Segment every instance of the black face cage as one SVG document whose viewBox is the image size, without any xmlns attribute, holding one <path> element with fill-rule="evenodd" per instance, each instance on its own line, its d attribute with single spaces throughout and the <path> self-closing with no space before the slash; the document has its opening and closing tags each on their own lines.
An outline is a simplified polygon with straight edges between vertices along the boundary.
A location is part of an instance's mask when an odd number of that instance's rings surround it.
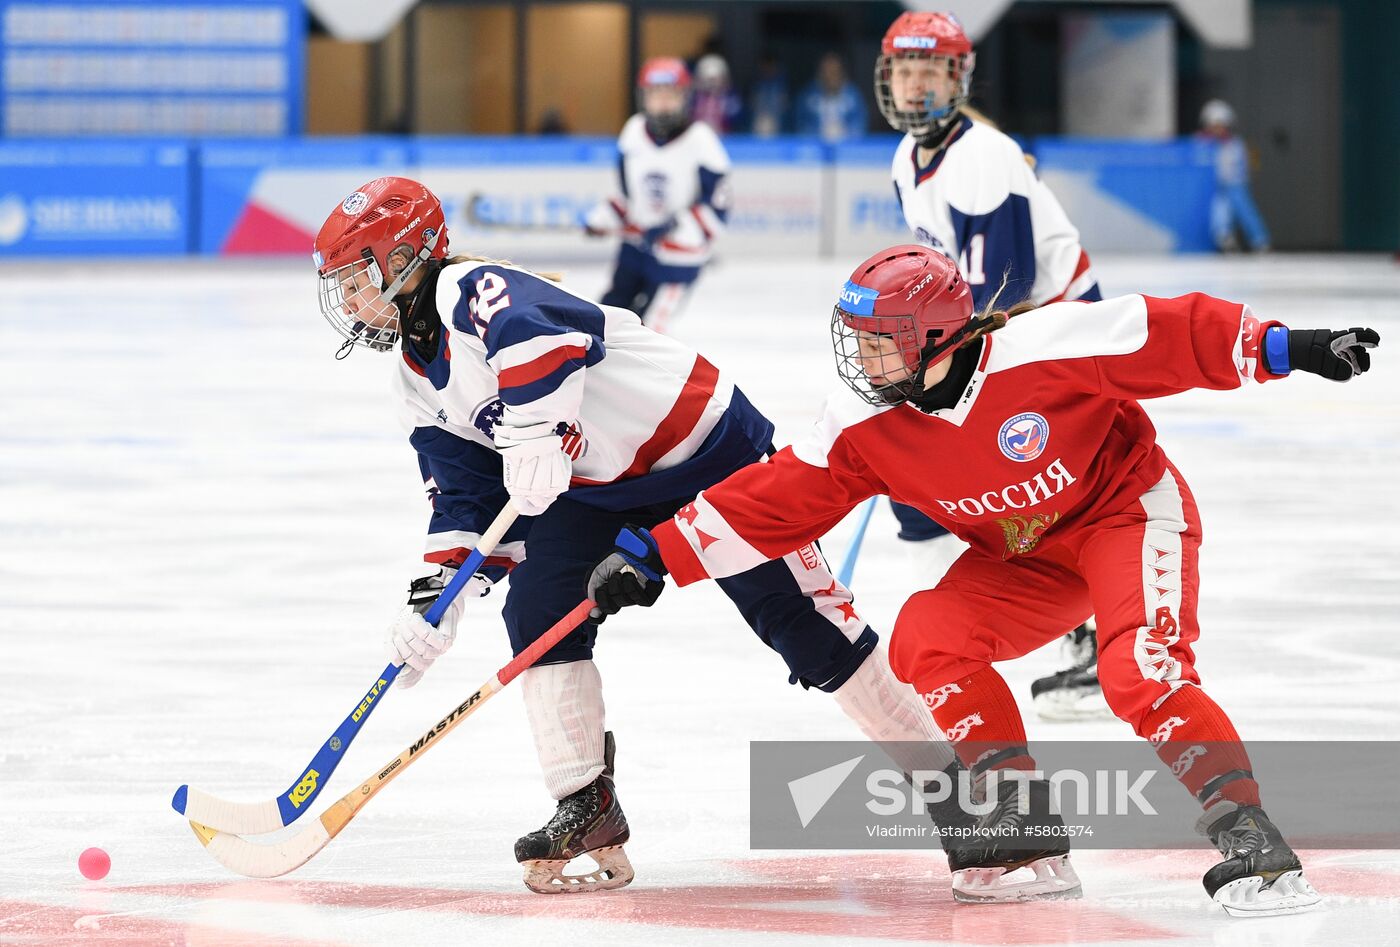
<svg viewBox="0 0 1400 947">
<path fill-rule="evenodd" d="M 853 316 L 838 306 L 833 309 L 831 328 L 837 372 L 842 381 L 867 403 L 878 406 L 897 405 L 906 402 L 921 390 L 924 372 L 910 320 L 904 317 Z M 909 372 L 909 376 L 900 381 L 877 386 L 873 385 L 863 366 L 858 341 L 858 331 L 893 337 L 899 342 L 896 351 L 883 356 L 880 374 L 895 374 L 902 370 Z M 870 327 L 857 330 L 848 324 L 847 319 L 857 319 Z"/>
<path fill-rule="evenodd" d="M 958 108 L 967 102 L 970 94 L 971 77 L 975 63 L 975 53 L 966 53 L 953 56 L 925 57 L 912 57 L 907 53 L 881 55 L 877 58 L 874 76 L 874 84 L 877 101 L 882 115 L 894 129 L 922 138 L 946 128 L 958 114 Z M 957 84 L 958 91 L 950 102 L 940 107 L 934 105 L 930 96 L 926 95 L 924 107 L 920 109 L 904 110 L 897 108 L 892 88 L 892 74 L 895 61 L 901 58 L 940 58 L 947 61 L 950 74 Z"/>
<path fill-rule="evenodd" d="M 682 89 L 683 97 L 683 105 L 677 110 L 655 113 L 647 111 L 645 103 L 645 86 L 638 86 L 635 91 L 636 109 L 643 115 L 647 130 L 654 138 L 668 138 L 689 123 L 693 107 L 694 97 L 693 93 L 689 88 Z"/>
</svg>

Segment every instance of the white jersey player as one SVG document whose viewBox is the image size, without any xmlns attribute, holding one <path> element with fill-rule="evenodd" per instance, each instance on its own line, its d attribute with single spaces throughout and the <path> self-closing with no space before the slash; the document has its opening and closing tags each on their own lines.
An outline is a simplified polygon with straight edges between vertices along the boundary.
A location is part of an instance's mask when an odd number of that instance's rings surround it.
<svg viewBox="0 0 1400 947">
<path fill-rule="evenodd" d="M 881 111 L 892 127 L 906 134 L 893 156 L 892 177 L 906 222 L 919 240 L 956 260 L 980 308 L 1007 282 L 998 301 L 1011 305 L 1027 300 L 1039 306 L 1065 300 L 1099 301 L 1101 294 L 1076 230 L 1049 189 L 1036 176 L 1015 141 L 985 122 L 973 120 L 966 106 L 976 54 L 955 18 L 941 13 L 904 13 L 886 32 L 877 66 L 875 88 Z"/>
<path fill-rule="evenodd" d="M 637 312 L 647 326 L 663 332 L 679 314 L 703 266 L 710 260 L 715 240 L 723 233 L 728 215 L 727 177 L 731 161 L 714 130 L 707 124 L 690 120 L 690 77 L 684 63 L 677 58 L 656 58 L 646 63 L 638 76 L 638 95 L 641 111 L 626 122 L 618 138 L 620 193 L 589 210 L 584 226 L 591 235 L 620 234 L 622 238 L 612 283 L 600 302 Z"/>
<path fill-rule="evenodd" d="M 975 61 L 973 46 L 954 16 L 935 12 L 907 12 L 898 17 L 885 34 L 875 72 L 875 91 L 881 112 L 892 127 L 905 133 L 892 159 L 892 180 L 907 224 L 917 240 L 956 261 L 979 310 L 996 301 L 1009 307 L 1026 301 L 1037 306 L 1068 300 L 1099 301 L 1101 293 L 1076 229 L 1048 188 L 1038 179 L 1017 143 L 978 116 L 967 104 Z M 1097 681 L 1096 644 L 1091 624 L 1085 623 L 1064 639 L 1068 669 L 1035 681 L 1032 690 L 1037 712 L 1046 719 L 1075 720 L 1109 716 Z M 928 581 L 936 580 L 962 550 L 962 545 L 935 522 L 911 506 L 891 502 L 904 540 L 918 543 L 916 556 Z"/>
<path fill-rule="evenodd" d="M 419 182 L 388 176 L 365 184 L 331 213 L 315 242 L 323 313 L 350 346 L 392 353 L 395 397 L 431 502 L 424 558 L 443 571 L 412 583 L 408 605 L 390 630 L 399 683 L 410 686 L 451 643 L 465 593 L 435 628 L 421 617 L 509 501 L 521 514 L 466 589 L 480 596 L 508 573 L 511 581 L 501 617 L 517 656 L 581 601 L 591 567 L 628 522 L 651 522 L 673 515 L 703 489 L 772 452 L 773 427 L 724 373 L 691 348 L 643 326 L 631 311 L 594 302 L 541 275 L 497 261 L 448 255 L 441 202 Z M 884 648 L 812 543 L 725 581 L 721 587 L 762 641 L 784 659 L 789 682 L 829 693 L 868 738 L 887 744 L 906 773 L 957 765 L 916 693 L 893 677 Z M 585 621 L 520 676 L 522 695 L 547 787 L 557 803 L 553 819 L 517 842 L 515 853 L 531 890 L 548 893 L 621 887 L 633 877 L 622 847 L 630 833 L 617 796 L 599 672 L 592 658 L 597 624 Z M 678 688 L 722 688 L 722 682 L 697 680 L 681 659 L 664 671 Z M 584 875 L 565 875 L 566 862 L 587 853 L 600 867 Z"/>
</svg>

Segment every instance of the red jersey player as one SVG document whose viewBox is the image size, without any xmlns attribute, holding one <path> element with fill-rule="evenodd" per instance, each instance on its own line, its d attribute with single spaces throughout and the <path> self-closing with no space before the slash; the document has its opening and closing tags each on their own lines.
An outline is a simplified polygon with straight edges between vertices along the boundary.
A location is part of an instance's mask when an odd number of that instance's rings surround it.
<svg viewBox="0 0 1400 947">
<path fill-rule="evenodd" d="M 589 591 L 603 613 L 656 600 L 668 571 L 680 585 L 731 574 L 820 537 L 865 499 L 882 493 L 923 510 L 971 545 L 935 588 L 913 594 L 898 616 L 889 650 L 894 673 L 917 689 L 944 730 L 976 774 L 1032 768 L 1016 703 L 994 665 L 1049 643 L 1093 611 L 1099 617 L 1101 683 L 1110 708 L 1145 738 L 1206 810 L 1199 825 L 1225 856 L 1203 879 L 1208 893 L 1231 913 L 1284 913 L 1318 903 L 1298 860 L 1263 811 L 1246 752 L 1225 712 L 1204 692 L 1194 666 L 1200 521 L 1190 490 L 1157 443 L 1154 428 L 1138 401 L 1198 388 L 1231 389 L 1302 370 L 1343 382 L 1365 371 L 1379 336 L 1371 329 L 1295 330 L 1256 318 L 1247 307 L 1196 293 L 1166 300 L 1138 295 L 1044 306 L 1028 317 L 988 308 L 974 315 L 971 293 L 952 262 L 932 249 L 910 245 L 884 250 L 859 265 L 841 293 L 831 321 L 839 374 L 850 390 L 834 395 L 808 439 L 729 476 L 653 531 L 629 527 L 591 577 Z M 1074 896 L 1079 888 L 1062 838 L 1051 844 L 989 841 L 971 867 L 954 872 L 954 894 L 962 901 Z M 1014 779 L 986 780 L 998 804 L 984 819 L 995 825 L 1019 802 Z M 1032 822 L 1055 823 L 1044 783 L 1028 783 Z M 1023 883 L 1006 876 L 1025 865 L 1037 876 Z"/>
</svg>

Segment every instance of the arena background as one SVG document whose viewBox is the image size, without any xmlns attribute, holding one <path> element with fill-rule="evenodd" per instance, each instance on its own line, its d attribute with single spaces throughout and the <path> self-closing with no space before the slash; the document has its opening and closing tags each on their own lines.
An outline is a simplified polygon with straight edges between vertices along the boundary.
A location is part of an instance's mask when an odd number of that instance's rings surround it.
<svg viewBox="0 0 1400 947">
<path fill-rule="evenodd" d="M 743 119 L 723 139 L 735 158 L 733 223 L 674 333 L 722 368 L 776 424 L 779 445 L 803 436 L 835 381 L 828 323 L 837 291 L 865 251 L 906 239 L 887 174 L 895 138 L 882 126 L 868 87 L 879 36 L 904 6 L 886 2 L 471 3 L 399 0 L 0 0 L 0 655 L 0 943 L 349 944 L 870 945 L 888 943 L 1257 947 L 1400 944 L 1400 826 L 1393 819 L 1349 849 L 1293 838 L 1325 905 L 1305 915 L 1238 922 L 1208 901 L 1200 880 L 1218 854 L 1183 823 L 1181 850 L 1075 850 L 1082 901 L 986 907 L 954 904 L 938 851 L 762 851 L 751 844 L 750 741 L 848 739 L 856 734 L 831 701 L 788 684 L 782 660 L 758 646 L 713 586 L 668 591 L 651 610 L 610 620 L 598 644 L 637 881 L 605 896 L 544 898 L 525 891 L 511 845 L 551 813 L 517 687 L 509 687 L 384 792 L 320 856 L 281 880 L 239 878 L 209 857 L 170 802 L 181 783 L 245 802 L 282 790 L 384 666 L 384 633 L 421 565 L 425 505 L 419 471 L 386 392 L 395 358 L 332 358 L 340 341 L 319 316 L 310 240 L 327 214 L 364 180 L 394 171 L 424 178 L 448 204 L 452 246 L 564 273 L 568 286 L 595 297 L 606 286 L 614 241 L 467 225 L 466 200 L 482 194 L 498 224 L 563 223 L 615 185 L 614 135 L 634 106 L 632 76 L 651 54 L 724 56 L 745 110 L 764 68 L 797 96 L 828 51 L 837 53 L 870 112 L 864 132 L 834 143 L 795 132 L 756 136 Z M 1105 295 L 1210 292 L 1295 327 L 1374 326 L 1383 336 L 1372 373 L 1347 386 L 1304 375 L 1242 392 L 1197 391 L 1146 403 L 1165 448 L 1191 485 L 1205 521 L 1198 668 L 1247 741 L 1296 741 L 1296 764 L 1265 774 L 1265 803 L 1307 789 L 1296 770 L 1317 770 L 1308 741 L 1354 747 L 1378 773 L 1396 764 L 1400 720 L 1399 373 L 1394 350 L 1400 331 L 1400 3 L 1185 0 L 1175 3 L 949 0 L 979 47 L 972 101 L 1026 145 L 1079 229 Z M 355 789 L 511 658 L 495 594 L 474 604 L 453 648 L 412 691 L 390 691 L 330 782 L 328 800 Z M 1253 190 L 1274 237 L 1270 253 L 1216 253 L 1207 228 L 1213 146 L 1195 135 L 1203 102 L 1230 101 L 1253 155 Z M 863 615 L 883 634 L 925 577 L 878 503 L 851 582 Z M 1033 718 L 1029 685 L 1059 663 L 1050 647 L 1001 666 L 1036 741 L 1131 739 L 1121 720 L 1055 725 Z M 112 855 L 106 879 L 85 881 L 76 860 L 90 846 Z M 833 561 L 851 548 L 858 511 L 823 540 Z M 1347 805 L 1349 785 L 1311 795 L 1322 814 Z"/>
<path fill-rule="evenodd" d="M 474 239 L 459 211 L 466 196 L 485 193 L 500 222 L 568 222 L 613 185 L 613 136 L 634 107 L 633 76 L 649 56 L 720 54 L 729 64 L 733 88 L 745 109 L 762 67 L 774 69 L 795 101 L 824 53 L 836 52 L 869 108 L 865 132 L 834 143 L 792 133 L 756 138 L 741 117 L 725 142 L 735 159 L 735 221 L 721 253 L 852 256 L 904 236 L 886 171 L 893 140 L 874 106 L 868 76 L 883 30 L 902 7 L 887 2 L 454 2 L 450 0 L 214 0 L 201 4 L 6 0 L 0 3 L 0 255 L 303 254 L 328 208 L 363 179 L 388 171 L 427 177 L 449 204 L 458 243 Z M 1095 251 L 1206 252 L 1213 146 L 1194 135 L 1201 104 L 1214 97 L 1232 103 L 1253 156 L 1254 193 L 1278 250 L 1395 251 L 1400 245 L 1400 75 L 1392 52 L 1400 30 L 1400 6 L 1356 0 L 1228 0 L 1108 4 L 977 0 L 943 4 L 961 15 L 980 52 L 973 100 L 1025 146 Z M 564 236 L 496 235 L 501 253 L 603 257 L 609 248 Z"/>
</svg>

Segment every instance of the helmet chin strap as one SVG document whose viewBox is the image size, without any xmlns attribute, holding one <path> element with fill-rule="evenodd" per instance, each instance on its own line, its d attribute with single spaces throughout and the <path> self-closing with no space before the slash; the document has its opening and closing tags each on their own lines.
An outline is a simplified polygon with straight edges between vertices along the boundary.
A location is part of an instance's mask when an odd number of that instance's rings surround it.
<svg viewBox="0 0 1400 947">
<path fill-rule="evenodd" d="M 409 263 L 385 289 L 382 294 L 385 298 L 392 300 L 398 296 L 404 284 L 421 265 L 431 258 L 435 246 L 440 237 L 439 232 L 434 232 L 424 242 L 424 246 Z"/>
<path fill-rule="evenodd" d="M 989 315 L 979 317 L 974 317 L 960 327 L 942 342 L 926 348 L 920 359 L 918 369 L 911 379 L 914 394 L 924 390 L 924 379 L 927 369 L 945 353 L 957 347 L 969 336 L 994 323 L 995 319 Z"/>
</svg>

